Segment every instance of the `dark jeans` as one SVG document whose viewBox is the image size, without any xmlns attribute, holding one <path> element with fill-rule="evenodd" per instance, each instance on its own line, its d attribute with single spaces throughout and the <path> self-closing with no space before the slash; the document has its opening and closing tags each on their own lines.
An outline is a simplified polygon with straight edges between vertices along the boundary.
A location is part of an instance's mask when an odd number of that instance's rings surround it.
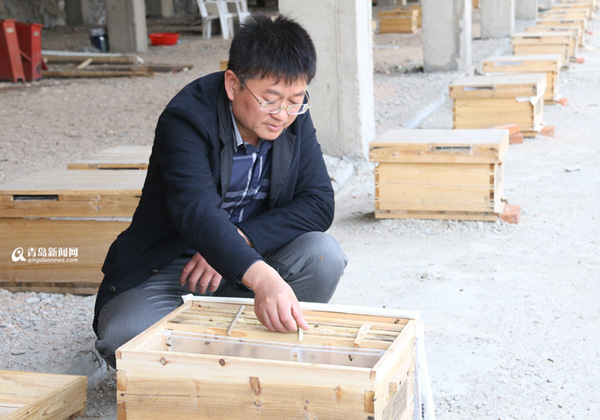
<svg viewBox="0 0 600 420">
<path fill-rule="evenodd" d="M 98 321 L 98 337 L 95 347 L 110 366 L 115 367 L 115 353 L 116 349 L 170 313 L 182 304 L 182 296 L 191 293 L 187 287 L 180 286 L 179 279 L 182 269 L 189 259 L 179 258 L 141 284 L 111 299 L 101 310 Z M 281 248 L 265 256 L 266 262 L 274 268 L 293 289 L 299 301 L 319 302 L 324 303 L 328 302 L 332 296 L 347 264 L 346 256 L 335 239 L 325 233 L 312 232 L 304 234 Z M 218 290 L 211 296 L 236 297 L 254 297 L 253 292 L 244 288 L 236 288 L 224 279 Z"/>
</svg>

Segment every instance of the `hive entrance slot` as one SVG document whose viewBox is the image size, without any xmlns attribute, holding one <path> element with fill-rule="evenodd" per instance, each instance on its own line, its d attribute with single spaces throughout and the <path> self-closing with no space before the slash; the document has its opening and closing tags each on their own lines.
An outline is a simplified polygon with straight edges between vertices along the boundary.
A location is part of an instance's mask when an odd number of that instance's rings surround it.
<svg viewBox="0 0 600 420">
<path fill-rule="evenodd" d="M 59 201 L 59 197 L 60 196 L 51 194 L 47 195 L 29 195 L 26 194 L 22 195 L 13 195 L 13 201 Z"/>
</svg>

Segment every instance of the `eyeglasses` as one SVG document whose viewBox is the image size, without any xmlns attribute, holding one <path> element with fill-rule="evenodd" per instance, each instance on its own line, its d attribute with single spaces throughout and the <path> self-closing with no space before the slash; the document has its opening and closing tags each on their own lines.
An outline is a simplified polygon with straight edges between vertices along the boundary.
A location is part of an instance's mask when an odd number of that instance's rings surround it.
<svg viewBox="0 0 600 420">
<path fill-rule="evenodd" d="M 310 99 L 306 92 L 305 95 L 307 99 L 307 103 L 295 104 L 290 105 L 286 107 L 286 106 L 278 104 L 274 101 L 263 101 L 259 100 L 253 92 L 249 89 L 247 85 L 244 81 L 240 79 L 240 81 L 248 90 L 257 102 L 261 107 L 260 110 L 266 113 L 274 114 L 278 113 L 282 110 L 286 110 L 289 115 L 297 115 L 304 114 L 310 107 Z"/>
</svg>

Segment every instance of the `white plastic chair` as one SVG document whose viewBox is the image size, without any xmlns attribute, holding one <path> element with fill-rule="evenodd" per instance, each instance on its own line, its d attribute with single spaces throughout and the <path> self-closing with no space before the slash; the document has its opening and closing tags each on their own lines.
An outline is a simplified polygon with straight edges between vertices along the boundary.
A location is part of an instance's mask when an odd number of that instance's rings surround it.
<svg viewBox="0 0 600 420">
<path fill-rule="evenodd" d="M 245 0 L 226 0 L 230 3 L 234 3 L 236 8 L 237 14 L 240 24 L 249 16 L 250 16 L 250 12 L 248 10 L 247 1 Z"/>
<path fill-rule="evenodd" d="M 229 39 L 232 34 L 233 36 L 233 20 L 236 14 L 228 11 L 226 0 L 197 0 L 198 7 L 202 18 L 202 22 L 203 38 L 210 39 L 212 32 L 212 21 L 218 19 L 220 22 L 223 39 Z M 209 7 L 211 10 L 209 13 Z"/>
</svg>

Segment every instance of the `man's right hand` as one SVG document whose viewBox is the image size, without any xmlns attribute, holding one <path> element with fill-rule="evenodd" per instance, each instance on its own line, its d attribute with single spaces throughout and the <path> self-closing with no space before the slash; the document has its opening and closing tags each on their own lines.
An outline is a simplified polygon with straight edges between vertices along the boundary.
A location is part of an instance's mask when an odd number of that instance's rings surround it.
<svg viewBox="0 0 600 420">
<path fill-rule="evenodd" d="M 256 261 L 246 272 L 242 280 L 243 284 L 247 286 L 255 292 L 254 307 L 255 313 L 260 322 L 271 331 L 286 332 L 293 332 L 298 330 L 296 328 L 309 329 L 298 301 L 292 289 L 275 270 L 264 261 Z"/>
<path fill-rule="evenodd" d="M 208 264 L 208 262 L 197 252 L 185 265 L 180 276 L 180 285 L 183 286 L 188 285 L 188 289 L 192 292 L 198 291 L 200 294 L 204 294 L 208 291 L 215 292 L 219 286 L 222 280 L 222 276 Z"/>
</svg>

